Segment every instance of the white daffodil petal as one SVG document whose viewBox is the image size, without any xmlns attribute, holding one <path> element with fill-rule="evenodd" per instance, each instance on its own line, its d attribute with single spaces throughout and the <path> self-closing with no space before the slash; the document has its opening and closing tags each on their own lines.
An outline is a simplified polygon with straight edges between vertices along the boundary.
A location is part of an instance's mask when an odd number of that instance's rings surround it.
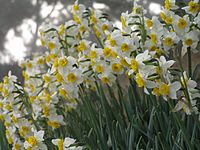
<svg viewBox="0 0 200 150">
<path fill-rule="evenodd" d="M 65 137 L 64 144 L 67 148 L 68 147 L 76 141 L 76 140 L 68 137 L 66 139 Z"/>
</svg>

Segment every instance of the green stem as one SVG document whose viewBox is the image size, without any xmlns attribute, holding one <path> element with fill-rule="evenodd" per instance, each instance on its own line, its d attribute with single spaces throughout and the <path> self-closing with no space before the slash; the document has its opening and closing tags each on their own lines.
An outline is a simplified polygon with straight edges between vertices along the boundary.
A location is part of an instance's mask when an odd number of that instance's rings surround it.
<svg viewBox="0 0 200 150">
<path fill-rule="evenodd" d="M 192 62 L 191 49 L 190 47 L 187 48 L 188 58 L 188 69 L 189 77 L 193 78 L 192 77 Z"/>
<path fill-rule="evenodd" d="M 101 38 L 100 40 L 95 33 L 94 29 L 93 28 L 94 25 L 93 24 L 91 28 L 92 30 L 94 35 L 102 49 L 104 48 L 104 45 L 102 41 L 101 42 Z"/>
<path fill-rule="evenodd" d="M 183 133 L 185 141 L 188 146 L 189 150 L 192 150 L 193 149 L 193 145 L 191 145 L 190 140 L 187 129 L 185 127 L 183 123 L 182 121 L 181 123 L 181 120 L 177 113 L 175 113 L 171 112 L 173 117 L 174 117 L 174 118 L 176 122 L 180 128 L 180 129 Z M 170 109 L 173 109 L 174 107 L 173 108 L 172 103 L 169 99 L 168 103 L 170 107 Z"/>
<path fill-rule="evenodd" d="M 181 58 L 181 51 L 178 53 L 175 49 L 174 53 L 175 51 L 175 56 L 174 57 L 178 63 L 181 71 L 181 76 L 183 80 L 183 82 L 182 82 L 180 77 L 180 81 L 183 88 L 184 86 L 184 93 L 187 100 L 189 104 L 189 108 L 191 105 L 191 103 L 189 93 L 187 86 L 187 83 L 183 73 L 184 71 Z"/>
</svg>

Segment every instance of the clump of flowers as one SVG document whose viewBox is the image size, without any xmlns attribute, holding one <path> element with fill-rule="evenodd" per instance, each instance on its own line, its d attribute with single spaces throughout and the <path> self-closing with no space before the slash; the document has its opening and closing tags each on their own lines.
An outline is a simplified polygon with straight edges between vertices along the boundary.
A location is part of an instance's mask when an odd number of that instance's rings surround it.
<svg viewBox="0 0 200 150">
<path fill-rule="evenodd" d="M 130 13 L 122 13 L 121 18 L 122 29 L 117 28 L 105 13 L 85 7 L 77 2 L 71 7 L 73 19 L 66 22 L 58 26 L 43 25 L 40 29 L 40 38 L 42 46 L 49 50 L 41 56 L 34 56 L 33 59 L 24 61 L 21 65 L 23 69 L 24 84 L 17 83 L 17 77 L 10 73 L 4 77 L 3 81 L 0 85 L 1 98 L 0 103 L 0 117 L 4 122 L 6 129 L 6 138 L 13 149 L 48 149 L 45 143 L 45 139 L 52 138 L 52 144 L 58 147 L 59 150 L 66 149 L 82 149 L 82 147 L 74 145 L 75 140 L 64 136 L 59 137 L 53 134 L 56 130 L 65 126 L 67 121 L 65 120 L 67 113 L 76 108 L 80 101 L 80 91 L 83 87 L 88 90 L 97 90 L 96 82 L 111 87 L 115 86 L 119 77 L 123 76 L 135 84 L 148 95 L 154 95 L 157 97 L 161 97 L 165 100 L 173 99 L 176 105 L 173 111 L 182 111 L 188 115 L 193 114 L 199 115 L 199 111 L 197 105 L 197 101 L 200 96 L 196 81 L 193 79 L 191 65 L 187 73 L 183 69 L 181 65 L 181 57 L 187 54 L 191 57 L 191 53 L 199 52 L 198 48 L 200 32 L 200 8 L 198 0 L 190 1 L 187 6 L 180 8 L 174 0 L 165 0 L 165 5 L 159 17 L 154 16 L 150 18 L 145 17 L 144 9 L 139 5 L 136 2 L 133 9 Z M 174 54 L 175 58 L 181 69 L 174 69 L 175 60 L 169 59 L 169 54 Z"/>
</svg>

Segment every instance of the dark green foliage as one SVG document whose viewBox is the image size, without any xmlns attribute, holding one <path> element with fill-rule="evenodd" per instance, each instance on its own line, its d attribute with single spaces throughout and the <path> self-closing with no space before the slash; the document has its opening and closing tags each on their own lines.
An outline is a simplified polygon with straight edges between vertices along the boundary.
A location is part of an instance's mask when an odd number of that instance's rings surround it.
<svg viewBox="0 0 200 150">
<path fill-rule="evenodd" d="M 9 150 L 10 149 L 5 136 L 5 129 L 3 125 L 3 122 L 0 121 L 0 150 Z"/>
<path fill-rule="evenodd" d="M 173 112 L 174 104 L 175 104 L 173 100 L 167 101 L 152 95 L 145 95 L 141 89 L 136 88 L 135 83 L 132 83 L 127 92 L 118 85 L 118 92 L 114 92 L 110 87 L 103 87 L 99 83 L 97 92 L 87 91 L 82 91 L 81 101 L 77 110 L 74 110 L 68 117 L 69 120 L 68 125 L 68 131 L 72 137 L 76 138 L 79 141 L 86 144 L 87 149 L 96 149 L 105 150 L 109 149 L 120 150 L 147 149 L 159 150 L 161 149 L 166 150 L 195 149 L 199 149 L 200 139 L 200 123 L 195 115 L 186 116 L 186 115 L 179 112 Z"/>
</svg>

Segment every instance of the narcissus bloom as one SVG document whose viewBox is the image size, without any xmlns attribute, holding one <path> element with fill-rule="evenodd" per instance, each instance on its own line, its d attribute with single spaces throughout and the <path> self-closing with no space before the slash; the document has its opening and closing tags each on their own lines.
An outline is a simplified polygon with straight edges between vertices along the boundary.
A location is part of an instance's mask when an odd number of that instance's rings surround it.
<svg viewBox="0 0 200 150">
<path fill-rule="evenodd" d="M 34 134 L 34 135 L 27 137 L 24 143 L 24 147 L 25 149 L 40 150 L 47 150 L 47 148 L 45 144 L 43 143 L 44 139 L 43 140 L 44 132 L 45 131 L 37 131 L 33 129 L 32 130 Z"/>
<path fill-rule="evenodd" d="M 70 146 L 75 143 L 76 140 L 68 137 L 63 140 L 64 139 L 54 139 L 53 138 L 52 143 L 58 147 L 58 150 L 80 150 L 83 148 L 79 146 L 78 147 L 74 146 Z"/>
</svg>

